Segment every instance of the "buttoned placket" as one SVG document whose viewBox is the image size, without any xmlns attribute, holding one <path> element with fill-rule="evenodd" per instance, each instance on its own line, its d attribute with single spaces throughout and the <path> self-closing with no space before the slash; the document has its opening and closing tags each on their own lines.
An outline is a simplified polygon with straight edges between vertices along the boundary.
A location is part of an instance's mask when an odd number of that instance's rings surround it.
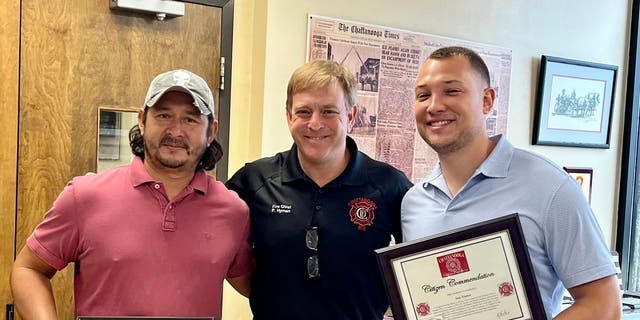
<svg viewBox="0 0 640 320">
<path fill-rule="evenodd" d="M 309 222 L 309 226 L 313 226 L 317 224 L 317 217 L 321 215 L 322 213 L 323 208 L 322 204 L 323 202 L 320 198 L 324 196 L 325 191 L 321 188 L 317 188 L 316 192 L 315 193 L 314 198 L 311 204 L 311 209 L 312 214 Z"/>
<path fill-rule="evenodd" d="M 177 230 L 176 208 L 182 200 L 184 200 L 187 196 L 193 192 L 193 188 L 191 186 L 187 186 L 173 201 L 169 201 L 164 188 L 161 183 L 155 182 L 152 185 L 152 192 L 159 204 L 162 215 L 162 231 L 173 232 Z"/>
<path fill-rule="evenodd" d="M 466 197 L 466 191 L 473 186 L 478 183 L 483 178 L 482 173 L 480 169 L 477 169 L 469 180 L 462 187 L 456 195 L 452 197 L 451 193 L 448 189 L 445 181 L 443 176 L 438 178 L 442 180 L 434 180 L 429 183 L 424 183 L 423 186 L 426 192 L 431 192 L 433 197 L 439 198 L 438 203 L 447 203 L 444 214 L 450 214 L 453 209 Z M 431 185 L 432 190 L 429 191 L 429 185 Z"/>
</svg>

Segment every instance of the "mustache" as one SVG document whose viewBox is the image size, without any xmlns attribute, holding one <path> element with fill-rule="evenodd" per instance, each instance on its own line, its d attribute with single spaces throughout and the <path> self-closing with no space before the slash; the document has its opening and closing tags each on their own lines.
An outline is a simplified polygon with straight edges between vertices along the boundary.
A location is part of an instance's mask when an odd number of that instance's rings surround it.
<svg viewBox="0 0 640 320">
<path fill-rule="evenodd" d="M 168 145 L 176 147 L 181 147 L 187 149 L 188 149 L 188 145 L 184 140 L 175 138 L 168 136 L 166 136 L 161 139 L 160 144 L 161 145 Z"/>
</svg>

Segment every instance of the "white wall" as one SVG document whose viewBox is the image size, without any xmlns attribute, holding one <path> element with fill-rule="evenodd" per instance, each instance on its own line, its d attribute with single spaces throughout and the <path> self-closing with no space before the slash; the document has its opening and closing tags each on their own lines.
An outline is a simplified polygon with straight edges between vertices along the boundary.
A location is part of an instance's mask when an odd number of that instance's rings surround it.
<svg viewBox="0 0 640 320">
<path fill-rule="evenodd" d="M 261 155 L 268 156 L 289 148 L 292 142 L 286 125 L 284 107 L 288 79 L 293 70 L 305 61 L 307 18 L 309 13 L 462 39 L 505 47 L 513 50 L 510 102 L 507 136 L 516 146 L 543 154 L 563 166 L 580 167 L 592 167 L 594 171 L 592 206 L 610 246 L 614 244 L 617 203 L 622 112 L 625 86 L 629 2 L 620 0 L 603 1 L 599 0 L 541 0 L 537 1 L 467 0 L 426 1 L 421 0 L 386 1 L 374 0 L 267 0 L 266 45 L 264 61 L 264 98 Z M 540 58 L 543 54 L 619 66 L 611 133 L 611 149 L 600 149 L 542 146 L 531 146 L 531 137 L 536 85 Z"/>
</svg>

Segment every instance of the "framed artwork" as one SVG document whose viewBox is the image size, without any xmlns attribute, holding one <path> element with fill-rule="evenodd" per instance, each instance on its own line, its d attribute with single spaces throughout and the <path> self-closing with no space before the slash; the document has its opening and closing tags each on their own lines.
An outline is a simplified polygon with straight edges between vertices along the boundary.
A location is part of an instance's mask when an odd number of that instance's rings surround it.
<svg viewBox="0 0 640 320">
<path fill-rule="evenodd" d="M 609 148 L 611 117 L 613 105 L 617 71 L 617 66 L 574 60 L 542 55 L 537 90 L 532 143 L 536 145 L 550 145 L 601 148 Z"/>
<path fill-rule="evenodd" d="M 593 168 L 563 167 L 566 172 L 576 180 L 581 187 L 586 199 L 591 203 L 592 183 L 593 179 Z"/>
</svg>

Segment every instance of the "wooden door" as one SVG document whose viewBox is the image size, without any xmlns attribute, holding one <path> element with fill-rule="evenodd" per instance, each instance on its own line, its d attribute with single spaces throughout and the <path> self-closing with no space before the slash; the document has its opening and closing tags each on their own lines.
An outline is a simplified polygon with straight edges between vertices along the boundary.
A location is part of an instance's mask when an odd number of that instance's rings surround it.
<svg viewBox="0 0 640 320">
<path fill-rule="evenodd" d="M 218 87 L 219 77 L 221 9 L 195 4 L 186 4 L 186 16 L 158 21 L 152 15 L 111 11 L 107 0 L 79 0 L 57 1 L 22 0 L 20 78 L 17 225 L 17 247 L 21 248 L 28 237 L 64 186 L 74 176 L 96 170 L 96 144 L 98 107 L 113 107 L 136 110 L 142 106 L 148 84 L 157 73 L 180 67 L 188 69 L 203 76 L 214 89 Z M 73 289 L 73 265 L 54 276 L 53 287 L 60 319 L 74 319 Z"/>
<path fill-rule="evenodd" d="M 19 0 L 7 0 L 0 5 L 0 108 L 2 116 L 0 123 L 0 177 L 0 279 L 3 279 L 0 283 L 0 314 L 4 312 L 5 305 L 10 304 L 12 300 L 8 280 L 14 256 L 16 193 L 17 142 L 18 94 L 18 78 L 19 42 L 20 23 L 18 14 L 20 6 Z"/>
</svg>

